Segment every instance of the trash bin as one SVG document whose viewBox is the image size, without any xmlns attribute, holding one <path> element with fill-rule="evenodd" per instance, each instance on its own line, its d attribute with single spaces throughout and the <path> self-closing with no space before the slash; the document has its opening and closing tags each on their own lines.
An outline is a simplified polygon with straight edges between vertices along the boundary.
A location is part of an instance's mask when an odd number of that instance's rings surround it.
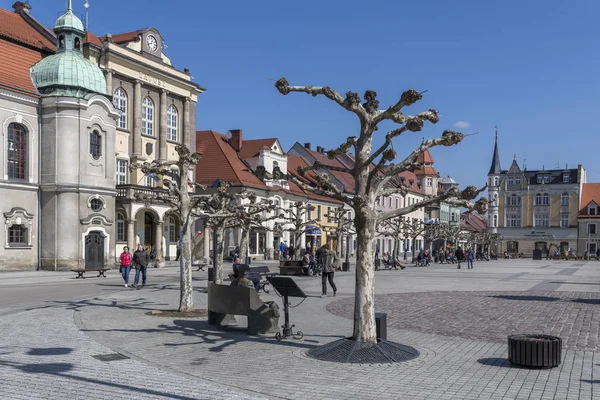
<svg viewBox="0 0 600 400">
<path fill-rule="evenodd" d="M 378 340 L 387 340 L 387 314 L 385 313 L 375 313 L 376 323 L 376 335 Z"/>
<path fill-rule="evenodd" d="M 342 265 L 342 270 L 345 271 L 350 271 L 350 263 L 348 262 L 343 262 Z"/>
<path fill-rule="evenodd" d="M 538 249 L 534 249 L 536 250 L 533 250 L 533 260 L 542 260 L 542 251 Z"/>
</svg>

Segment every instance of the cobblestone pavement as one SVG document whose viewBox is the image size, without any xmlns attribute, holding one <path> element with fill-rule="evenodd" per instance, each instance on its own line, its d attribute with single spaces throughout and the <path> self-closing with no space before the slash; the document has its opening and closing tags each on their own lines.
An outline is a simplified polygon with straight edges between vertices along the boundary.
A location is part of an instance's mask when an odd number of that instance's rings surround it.
<svg viewBox="0 0 600 400">
<path fill-rule="evenodd" d="M 515 333 L 540 333 L 562 337 L 564 347 L 582 350 L 599 350 L 600 332 L 600 293 L 570 292 L 429 292 L 380 295 L 376 297 L 377 310 L 388 314 L 388 327 L 476 339 L 480 339 L 505 343 L 507 335 Z M 351 319 L 354 309 L 353 299 L 345 299 L 328 304 L 327 310 L 335 314 Z"/>
<path fill-rule="evenodd" d="M 122 289 L 105 283 L 108 294 L 81 301 L 55 302 L 45 309 L 0 317 L 0 333 L 3 339 L 0 351 L 0 397 L 29 398 L 150 398 L 249 398 L 253 396 L 276 399 L 600 399 L 600 353 L 576 348 L 564 349 L 562 366 L 549 370 L 522 369 L 511 366 L 506 359 L 506 342 L 440 334 L 435 330 L 389 327 L 388 339 L 418 348 L 421 356 L 409 362 L 390 365 L 352 365 L 316 361 L 304 355 L 309 348 L 351 335 L 351 320 L 326 310 L 348 302 L 353 292 L 353 274 L 336 274 L 339 298 L 308 298 L 300 305 L 294 298 L 290 321 L 305 333 L 304 340 L 288 339 L 278 343 L 271 335 L 249 336 L 243 331 L 214 329 L 202 319 L 179 319 L 148 316 L 148 310 L 176 308 L 179 292 L 175 270 L 172 284 L 151 284 L 140 290 Z M 534 302 L 489 296 L 489 292 L 503 296 L 542 296 L 560 298 L 549 303 L 566 302 L 565 308 L 594 305 L 570 301 L 567 297 L 595 299 L 600 290 L 599 263 L 584 263 L 571 275 L 556 274 L 574 265 L 568 262 L 512 260 L 505 262 L 476 263 L 476 270 L 456 270 L 452 265 L 377 272 L 377 311 L 381 311 L 381 299 L 397 296 L 416 296 L 420 299 L 457 293 L 486 301 L 503 301 L 535 308 Z M 294 278 L 308 294 L 320 294 L 320 278 Z M 205 281 L 196 282 L 195 302 L 198 308 L 206 307 Z M 101 362 L 91 355 L 119 353 L 132 357 L 126 360 Z M 402 306 L 388 315 L 389 321 L 406 317 Z M 540 315 L 549 326 L 559 323 L 554 314 Z M 282 302 L 273 292 L 261 298 Z M 536 287 L 562 292 L 541 293 Z M 498 324 L 508 317 L 498 314 Z M 451 307 L 445 317 L 449 320 L 453 312 Z M 407 316 L 416 320 L 419 312 Z M 582 321 L 593 323 L 584 314 Z"/>
</svg>

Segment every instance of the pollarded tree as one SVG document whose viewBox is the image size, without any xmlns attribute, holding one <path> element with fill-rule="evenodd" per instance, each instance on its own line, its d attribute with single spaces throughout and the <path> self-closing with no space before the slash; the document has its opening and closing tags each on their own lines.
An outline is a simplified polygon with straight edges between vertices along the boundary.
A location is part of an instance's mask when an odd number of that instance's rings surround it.
<svg viewBox="0 0 600 400">
<path fill-rule="evenodd" d="M 328 157 L 332 159 L 353 149 L 354 161 L 352 168 L 326 165 L 318 162 L 309 167 L 299 168 L 299 173 L 303 174 L 308 170 L 314 170 L 318 187 L 314 188 L 293 177 L 294 182 L 304 189 L 342 201 L 354 209 L 358 248 L 357 257 L 354 314 L 353 341 L 377 343 L 374 307 L 374 262 L 372 245 L 378 223 L 384 220 L 408 214 L 418 209 L 444 200 L 448 203 L 469 208 L 477 207 L 483 211 L 488 204 L 482 198 L 475 204 L 470 202 L 485 189 L 470 187 L 460 192 L 455 188 L 436 196 L 427 197 L 421 202 L 398 209 L 377 213 L 376 200 L 379 196 L 387 196 L 397 193 L 406 194 L 408 190 L 407 186 L 390 187 L 389 181 L 403 171 L 413 171 L 422 166 L 416 161 L 419 153 L 435 146 L 449 146 L 459 143 L 465 135 L 450 130 L 444 131 L 441 137 L 425 141 L 407 157 L 398 163 L 392 163 L 396 158 L 396 153 L 392 145 L 393 139 L 408 131 L 416 132 L 421 130 L 426 120 L 434 123 L 438 122 L 438 113 L 434 110 L 429 110 L 413 116 L 405 115 L 402 109 L 413 104 L 422 98 L 422 94 L 412 89 L 403 93 L 398 101 L 386 109 L 380 110 L 376 92 L 369 90 L 365 92 L 363 105 L 358 94 L 353 92 L 347 92 L 345 98 L 330 87 L 308 86 L 291 86 L 285 78 L 281 78 L 275 85 L 279 92 L 284 95 L 294 92 L 302 92 L 317 96 L 324 96 L 358 117 L 360 124 L 357 136 L 351 136 L 336 149 L 328 152 Z M 336 186 L 329 177 L 326 170 L 347 173 L 353 176 L 355 183 L 354 193 L 348 193 Z M 402 126 L 387 133 L 382 145 L 373 150 L 373 139 L 379 124 L 385 121 L 391 121 Z"/>
<path fill-rule="evenodd" d="M 156 161 L 130 164 L 130 170 L 139 169 L 146 174 L 167 177 L 163 182 L 170 196 L 165 196 L 161 199 L 171 205 L 170 213 L 177 216 L 181 222 L 179 239 L 180 259 L 180 299 L 179 312 L 189 312 L 194 311 L 192 278 L 191 235 L 191 226 L 194 220 L 194 206 L 202 198 L 189 192 L 188 172 L 192 172 L 201 158 L 198 153 L 191 153 L 187 146 L 177 145 L 175 149 L 178 155 L 178 161 Z"/>
<path fill-rule="evenodd" d="M 353 222 L 348 219 L 347 215 L 349 211 L 342 205 L 341 206 L 330 210 L 329 214 L 325 216 L 336 224 L 334 231 L 336 237 L 337 245 L 336 250 L 336 254 L 339 259 L 342 259 L 343 255 L 343 248 L 342 244 L 344 235 L 349 232 L 349 228 L 350 230 Z"/>
<path fill-rule="evenodd" d="M 293 244 L 295 249 L 299 251 L 300 245 L 300 240 L 302 235 L 315 226 L 319 224 L 317 220 L 310 218 L 311 214 L 315 209 L 315 207 L 305 202 L 297 201 L 290 208 L 280 210 L 283 214 L 282 220 L 287 222 L 277 224 L 280 231 L 286 231 L 294 234 L 294 240 Z"/>
</svg>

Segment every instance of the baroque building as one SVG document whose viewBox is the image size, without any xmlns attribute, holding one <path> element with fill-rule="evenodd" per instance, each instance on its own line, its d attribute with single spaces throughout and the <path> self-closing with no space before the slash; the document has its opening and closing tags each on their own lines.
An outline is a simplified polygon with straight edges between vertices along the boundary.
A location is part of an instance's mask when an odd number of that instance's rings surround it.
<svg viewBox="0 0 600 400">
<path fill-rule="evenodd" d="M 131 249 L 139 242 L 156 250 L 159 261 L 165 256 L 174 258 L 178 221 L 165 213 L 168 207 L 160 201 L 163 190 L 157 177 L 147 177 L 139 172 L 129 173 L 130 162 L 158 159 L 175 160 L 174 146 L 179 142 L 194 148 L 195 114 L 197 96 L 203 89 L 193 82 L 188 70 L 177 71 L 163 52 L 162 37 L 156 29 L 150 28 L 125 34 L 98 37 L 87 31 L 74 12 L 70 0 L 67 11 L 58 18 L 53 29 L 47 28 L 33 17 L 29 3 L 18 1 L 13 4 L 14 11 L 0 9 L 0 116 L 2 134 L 0 144 L 0 196 L 9 200 L 0 202 L 0 210 L 5 229 L 0 230 L 0 269 L 19 268 L 61 269 L 105 266 L 112 267 L 121 248 L 127 243 Z M 142 195 L 152 193 L 151 199 Z"/>
<path fill-rule="evenodd" d="M 579 203 L 583 185 L 586 181 L 586 170 L 580 165 L 576 168 L 552 169 L 530 170 L 518 166 L 515 156 L 508 170 L 501 169 L 498 145 L 498 139 L 496 134 L 495 143 L 491 166 L 488 175 L 488 198 L 490 206 L 488 212 L 488 228 L 490 232 L 501 234 L 503 238 L 498 251 L 514 254 L 522 253 L 528 257 L 535 248 L 544 252 L 577 248 Z"/>
</svg>

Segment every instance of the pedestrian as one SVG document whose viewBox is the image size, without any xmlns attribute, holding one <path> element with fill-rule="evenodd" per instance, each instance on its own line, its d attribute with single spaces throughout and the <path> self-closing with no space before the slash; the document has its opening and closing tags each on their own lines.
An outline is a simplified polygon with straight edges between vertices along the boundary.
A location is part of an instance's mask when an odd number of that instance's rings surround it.
<svg viewBox="0 0 600 400">
<path fill-rule="evenodd" d="M 282 260 L 286 260 L 286 251 L 287 247 L 284 242 L 285 241 L 281 241 L 279 248 L 280 248 L 280 259 Z"/>
<path fill-rule="evenodd" d="M 133 262 L 135 266 L 136 270 L 133 287 L 138 287 L 140 272 L 142 275 L 142 286 L 146 285 L 147 272 L 147 268 L 150 261 L 150 256 L 140 243 L 138 244 L 138 248 L 133 257 Z"/>
<path fill-rule="evenodd" d="M 124 287 L 128 287 L 129 276 L 131 268 L 132 260 L 132 256 L 129 250 L 128 246 L 125 246 L 121 255 L 120 256 L 120 270 L 125 283 Z"/>
<path fill-rule="evenodd" d="M 474 253 L 473 249 L 471 248 L 470 247 L 467 251 L 467 253 L 466 258 L 467 256 L 468 269 L 473 269 Z"/>
<path fill-rule="evenodd" d="M 464 253 L 461 247 L 460 246 L 456 249 L 455 253 L 455 257 L 458 263 L 457 268 L 458 269 L 462 268 L 461 267 L 461 262 L 463 259 Z"/>
<path fill-rule="evenodd" d="M 249 267 L 247 264 L 242 264 L 240 257 L 235 257 L 233 264 L 233 274 L 235 279 L 238 280 L 245 278 L 252 282 L 253 285 L 257 293 L 260 289 L 260 278 L 254 275 L 250 276 L 248 273 Z M 234 284 L 233 280 L 231 286 L 236 286 L 237 286 L 237 282 L 235 285 Z"/>
<path fill-rule="evenodd" d="M 179 246 L 177 246 L 176 254 L 176 258 L 175 261 L 178 261 L 181 255 L 181 250 Z"/>
<path fill-rule="evenodd" d="M 288 248 L 288 255 L 290 260 L 294 260 L 295 258 L 295 248 L 292 242 Z"/>
<path fill-rule="evenodd" d="M 334 282 L 334 275 L 336 267 L 338 263 L 338 259 L 336 253 L 330 250 L 328 245 L 326 243 L 322 248 L 321 258 L 325 261 L 323 262 L 322 281 L 322 297 L 327 297 L 327 281 L 328 281 L 333 290 L 333 294 L 335 298 L 337 292 L 337 288 Z"/>
</svg>

